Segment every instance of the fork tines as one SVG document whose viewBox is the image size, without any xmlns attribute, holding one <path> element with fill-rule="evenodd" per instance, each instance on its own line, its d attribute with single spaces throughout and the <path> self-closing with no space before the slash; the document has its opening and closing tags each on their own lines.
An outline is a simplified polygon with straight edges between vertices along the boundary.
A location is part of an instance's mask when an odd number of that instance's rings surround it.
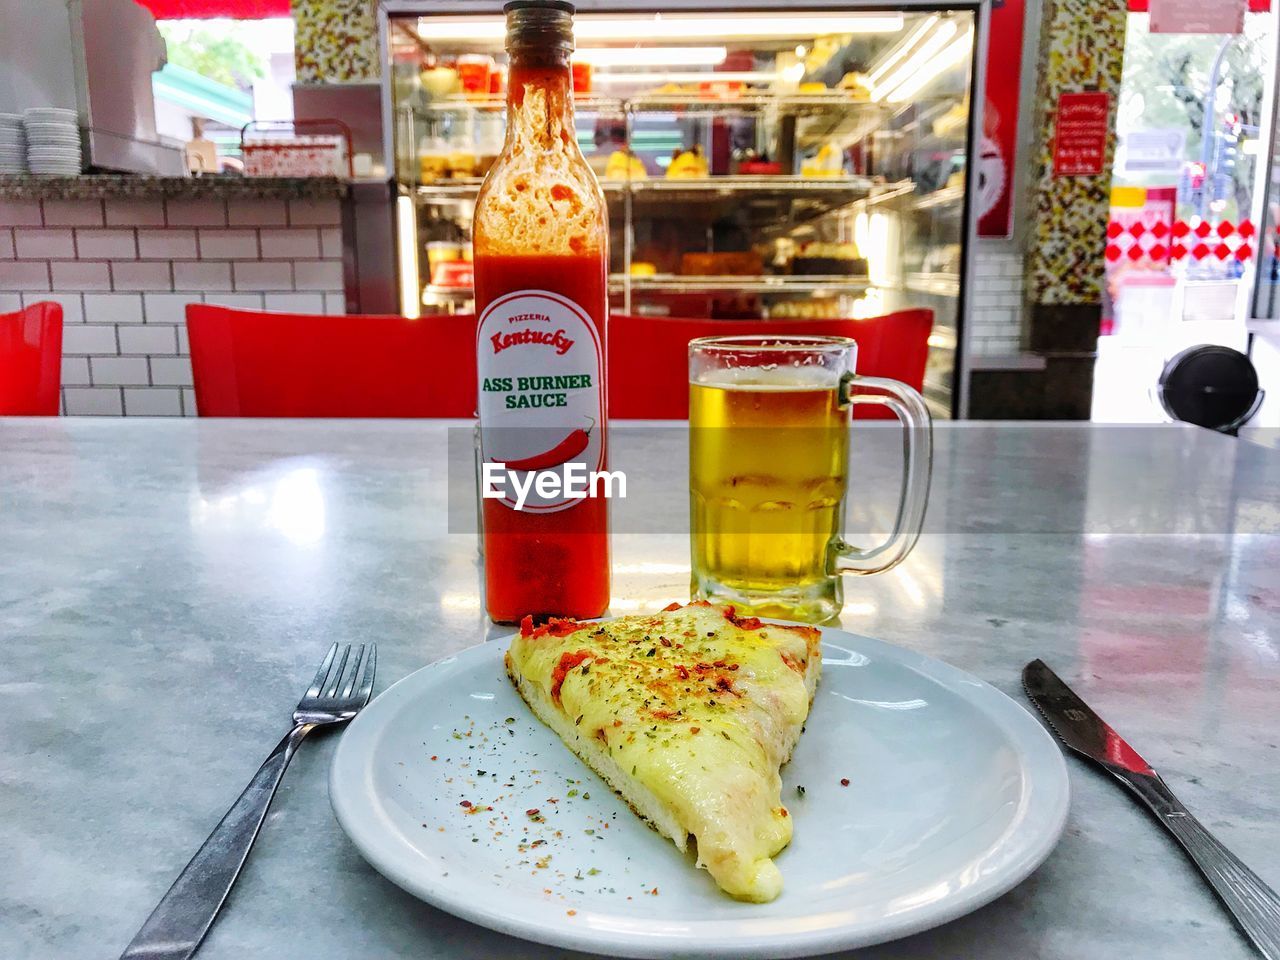
<svg viewBox="0 0 1280 960">
<path fill-rule="evenodd" d="M 311 686 L 307 690 L 299 706 L 299 710 L 318 709 L 325 710 L 358 708 L 366 704 L 373 690 L 376 665 L 376 644 L 341 644 L 335 643 L 327 653 L 319 668 Z"/>
</svg>

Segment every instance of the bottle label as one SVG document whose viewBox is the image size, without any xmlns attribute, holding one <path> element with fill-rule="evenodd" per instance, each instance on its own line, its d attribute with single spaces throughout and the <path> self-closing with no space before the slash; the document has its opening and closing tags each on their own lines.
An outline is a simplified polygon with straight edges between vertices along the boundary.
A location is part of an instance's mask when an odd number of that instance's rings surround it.
<svg viewBox="0 0 1280 960">
<path fill-rule="evenodd" d="M 567 509 L 582 501 L 590 472 L 604 469 L 604 364 L 600 333 L 589 315 L 574 301 L 546 290 L 521 290 L 499 297 L 486 308 L 478 322 L 477 349 L 482 494 L 523 512 L 546 513 Z"/>
</svg>

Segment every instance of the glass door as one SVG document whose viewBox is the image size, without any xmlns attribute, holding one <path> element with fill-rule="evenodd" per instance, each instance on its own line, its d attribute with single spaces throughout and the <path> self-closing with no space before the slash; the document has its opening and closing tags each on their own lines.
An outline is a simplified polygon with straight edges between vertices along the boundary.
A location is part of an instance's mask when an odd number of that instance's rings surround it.
<svg viewBox="0 0 1280 960">
<path fill-rule="evenodd" d="M 1262 407 L 1250 425 L 1251 430 L 1242 433 L 1275 445 L 1280 442 L 1280 340 L 1280 108 L 1280 28 L 1272 36 L 1274 60 L 1270 73 L 1272 82 L 1269 125 L 1260 138 L 1268 148 L 1260 158 L 1255 216 L 1259 226 L 1257 260 L 1249 323 L 1249 354 L 1258 372 L 1260 384 L 1266 395 Z"/>
<path fill-rule="evenodd" d="M 1260 140 L 1268 147 L 1263 155 L 1257 180 L 1260 202 L 1254 204 L 1259 225 L 1259 236 L 1254 290 L 1251 307 L 1251 329 L 1265 329 L 1265 323 L 1273 322 L 1280 326 L 1280 246 L 1277 242 L 1280 237 L 1280 124 L 1273 92 L 1269 130 L 1264 132 Z M 1279 75 L 1274 68 L 1272 72 L 1273 91 Z"/>
<path fill-rule="evenodd" d="M 1213 343 L 1245 351 L 1261 235 L 1254 192 L 1260 166 L 1265 164 L 1272 143 L 1265 114 L 1275 88 L 1275 14 L 1259 3 L 1250 3 L 1240 34 L 1154 33 L 1149 12 L 1130 13 L 1117 118 L 1118 147 L 1112 173 L 1112 201 L 1106 251 L 1107 286 L 1095 378 L 1093 420 L 1105 422 L 1159 422 L 1166 418 L 1150 395 L 1167 360 L 1187 346 Z"/>
</svg>

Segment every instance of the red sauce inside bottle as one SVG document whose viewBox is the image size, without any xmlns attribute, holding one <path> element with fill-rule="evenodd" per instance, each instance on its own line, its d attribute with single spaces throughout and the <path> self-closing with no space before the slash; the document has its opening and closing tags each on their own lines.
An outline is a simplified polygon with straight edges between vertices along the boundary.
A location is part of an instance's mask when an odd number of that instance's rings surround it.
<svg viewBox="0 0 1280 960">
<path fill-rule="evenodd" d="M 551 616 L 581 618 L 598 617 L 607 609 L 610 597 L 610 561 L 607 499 L 590 496 L 565 509 L 547 513 L 519 511 L 496 499 L 482 499 L 486 608 L 493 621 L 516 623 L 529 614 L 539 621 Z M 608 250 L 604 205 L 600 202 L 598 216 L 588 221 L 586 234 L 579 220 L 572 237 L 559 236 L 557 250 L 537 246 L 513 250 L 509 235 L 477 211 L 474 263 L 477 314 L 482 315 L 494 301 L 516 291 L 546 291 L 570 299 L 589 317 L 598 334 L 601 357 L 605 356 Z M 525 102 L 526 93 L 540 88 L 545 93 L 549 125 L 558 120 L 560 141 L 574 144 L 568 59 L 520 63 L 514 56 L 509 75 L 509 104 L 515 109 Z M 514 149 L 510 139 L 489 177 L 493 180 Z M 574 162 L 590 177 L 590 170 L 573 144 Z M 538 150 L 538 139 L 518 144 L 517 151 Z M 603 445 L 606 428 L 602 418 L 594 427 Z M 598 383 L 603 414 L 606 383 Z M 566 199 L 554 192 L 568 187 L 551 186 L 552 199 Z M 605 458 L 598 469 L 608 469 Z"/>
<path fill-rule="evenodd" d="M 604 498 L 589 498 L 566 510 L 545 514 L 519 512 L 494 499 L 483 500 L 486 607 L 491 618 L 498 622 L 517 622 L 528 613 L 538 620 L 554 615 L 581 619 L 600 616 L 608 606 L 610 598 L 608 504 Z M 475 281 L 478 312 L 503 294 L 526 289 L 543 289 L 571 299 L 589 313 L 604 342 L 607 308 L 606 269 L 602 253 L 584 256 L 490 255 L 475 251 Z"/>
</svg>

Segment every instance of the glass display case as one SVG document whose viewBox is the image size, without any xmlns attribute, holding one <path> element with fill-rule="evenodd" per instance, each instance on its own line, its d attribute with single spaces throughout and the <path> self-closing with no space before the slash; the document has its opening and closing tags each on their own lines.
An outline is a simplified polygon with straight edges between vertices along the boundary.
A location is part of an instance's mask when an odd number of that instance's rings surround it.
<svg viewBox="0 0 1280 960">
<path fill-rule="evenodd" d="M 972 233 L 968 197 L 975 119 L 970 108 L 982 4 L 871 6 L 812 2 L 783 14 L 749 1 L 621 12 L 627 5 L 579 4 L 573 67 L 577 137 L 608 198 L 611 235 L 610 307 L 626 313 L 724 319 L 873 317 L 919 307 L 934 312 L 924 392 L 936 416 L 962 416 L 957 385 L 963 366 L 966 258 Z M 505 117 L 504 23 L 500 12 L 476 13 L 477 3 L 384 0 L 380 15 L 384 46 L 384 123 L 397 186 L 401 306 L 406 315 L 473 312 L 469 232 L 477 189 L 503 143 Z"/>
</svg>

